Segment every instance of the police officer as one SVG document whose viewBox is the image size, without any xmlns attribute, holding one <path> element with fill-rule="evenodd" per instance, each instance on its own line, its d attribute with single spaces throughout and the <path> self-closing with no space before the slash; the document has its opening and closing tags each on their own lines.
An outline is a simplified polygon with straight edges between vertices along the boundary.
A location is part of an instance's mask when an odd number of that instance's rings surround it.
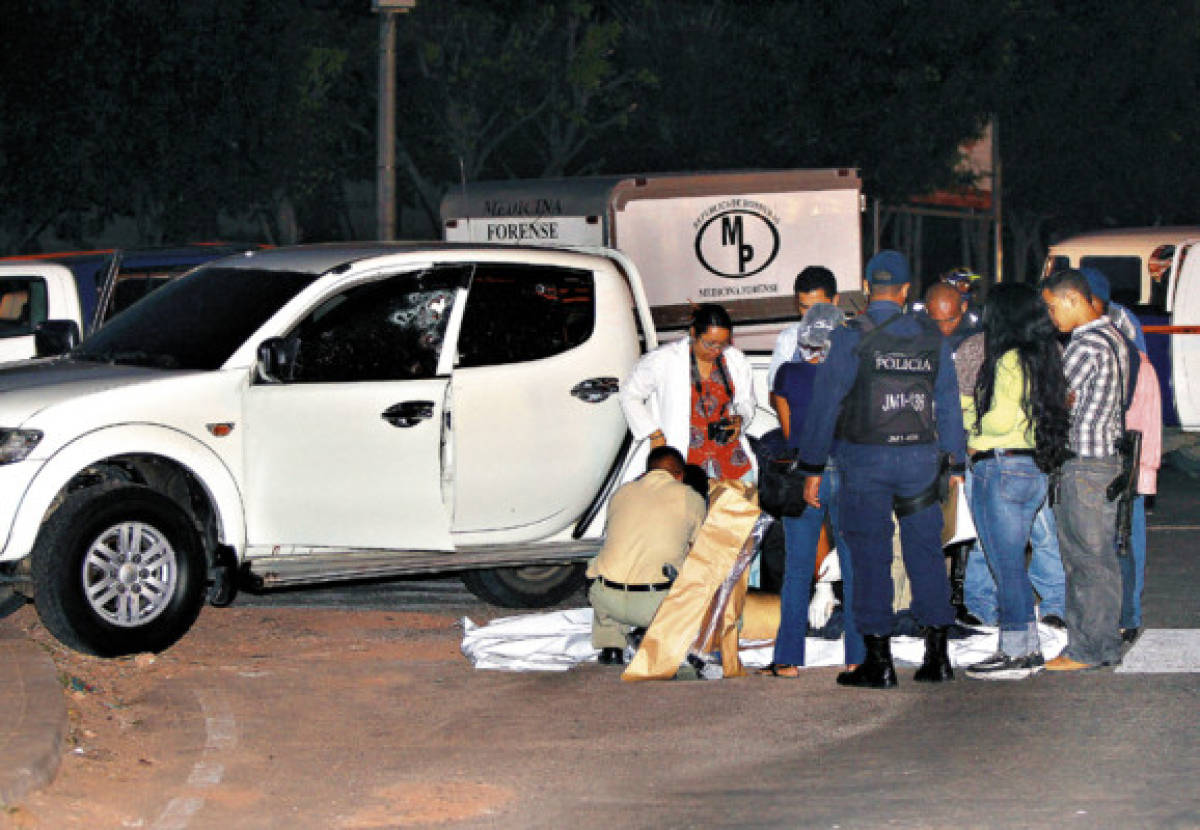
<svg viewBox="0 0 1200 830">
<path fill-rule="evenodd" d="M 936 327 L 923 315 L 902 313 L 911 282 L 907 262 L 899 252 L 885 249 L 868 261 L 869 305 L 864 313 L 833 333 L 829 355 L 819 369 L 798 452 L 806 473 L 805 498 L 810 505 L 819 506 L 818 491 L 825 461 L 837 437 L 834 455 L 843 478 L 838 504 L 856 580 L 853 611 L 865 641 L 867 659 L 855 669 L 838 674 L 840 685 L 887 688 L 897 685 L 889 638 L 894 626 L 891 576 L 893 513 L 899 518 L 903 557 L 913 591 L 912 611 L 926 632 L 924 661 L 913 679 L 936 683 L 954 678 L 947 651 L 947 627 L 955 620 L 941 546 L 942 514 L 936 493 L 941 452 L 949 456 L 952 475 L 963 474 L 966 442 L 951 351 Z"/>
</svg>

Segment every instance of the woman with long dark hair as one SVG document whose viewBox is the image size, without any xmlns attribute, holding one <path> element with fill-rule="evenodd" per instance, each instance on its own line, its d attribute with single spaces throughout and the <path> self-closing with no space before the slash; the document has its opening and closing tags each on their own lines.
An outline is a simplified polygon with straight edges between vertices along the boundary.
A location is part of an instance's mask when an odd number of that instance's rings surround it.
<svg viewBox="0 0 1200 830">
<path fill-rule="evenodd" d="M 974 388 L 973 407 L 964 412 L 973 481 L 971 509 L 985 557 L 998 587 L 1000 627 L 999 649 L 994 655 L 967 669 L 967 675 L 981 679 L 1021 679 L 1040 672 L 1044 666 L 1034 609 L 1033 590 L 1026 568 L 1025 554 L 1035 516 L 1047 496 L 1047 477 L 1065 458 L 1069 425 L 1068 394 L 1056 332 L 1045 306 L 1032 286 L 1004 283 L 991 289 L 984 310 L 984 355 Z"/>
<path fill-rule="evenodd" d="M 685 455 L 687 463 L 700 466 L 710 479 L 754 479 L 754 461 L 745 433 L 755 411 L 751 364 L 744 354 L 731 344 L 733 323 L 727 311 L 717 304 L 701 304 L 694 309 L 688 337 L 667 344 L 644 355 L 621 386 L 620 401 L 635 440 L 647 439 L 650 448 L 669 444 Z"/>
</svg>

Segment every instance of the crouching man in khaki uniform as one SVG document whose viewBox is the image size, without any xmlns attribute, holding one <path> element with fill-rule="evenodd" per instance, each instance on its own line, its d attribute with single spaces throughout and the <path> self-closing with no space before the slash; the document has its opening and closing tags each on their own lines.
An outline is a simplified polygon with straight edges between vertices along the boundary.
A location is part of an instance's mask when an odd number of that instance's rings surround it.
<svg viewBox="0 0 1200 830">
<path fill-rule="evenodd" d="M 630 629 L 648 627 L 672 583 L 664 574 L 664 566 L 669 565 L 676 571 L 680 568 L 704 519 L 706 510 L 704 499 L 691 487 L 682 483 L 686 466 L 682 454 L 670 445 L 652 449 L 647 460 L 647 473 L 619 488 L 609 503 L 605 544 L 588 568 L 587 576 L 593 580 L 588 596 L 594 611 L 592 645 L 601 651 L 599 662 L 610 665 L 623 665 L 626 635 Z"/>
</svg>

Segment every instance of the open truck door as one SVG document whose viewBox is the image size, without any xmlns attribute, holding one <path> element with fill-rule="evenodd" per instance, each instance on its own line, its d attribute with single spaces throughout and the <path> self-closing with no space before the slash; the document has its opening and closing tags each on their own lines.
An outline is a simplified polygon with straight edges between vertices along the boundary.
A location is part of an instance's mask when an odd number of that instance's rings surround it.
<svg viewBox="0 0 1200 830">
<path fill-rule="evenodd" d="M 1180 426 L 1187 431 L 1200 431 L 1200 240 L 1193 239 L 1177 246 L 1171 273 L 1172 284 L 1167 291 L 1171 301 L 1171 379 Z"/>
</svg>

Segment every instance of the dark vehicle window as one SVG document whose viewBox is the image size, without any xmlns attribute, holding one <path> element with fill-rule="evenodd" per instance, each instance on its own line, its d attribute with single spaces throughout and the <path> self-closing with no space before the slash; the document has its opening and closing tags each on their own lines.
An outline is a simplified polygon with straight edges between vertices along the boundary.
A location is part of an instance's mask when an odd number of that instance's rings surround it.
<svg viewBox="0 0 1200 830">
<path fill-rule="evenodd" d="M 170 283 L 108 322 L 72 353 L 75 358 L 180 369 L 216 370 L 246 341 L 250 335 L 286 303 L 317 278 L 314 274 L 256 269 L 212 267 L 202 269 Z"/>
<path fill-rule="evenodd" d="M 1140 300 L 1142 265 L 1141 257 L 1133 256 L 1084 256 L 1080 262 L 1081 267 L 1093 267 L 1101 271 L 1109 280 L 1111 291 L 1111 300 L 1127 307 L 1138 304 Z"/>
<path fill-rule="evenodd" d="M 1043 269 L 1043 277 L 1048 276 L 1054 272 L 1070 268 L 1070 262 L 1068 257 L 1062 256 L 1054 256 L 1047 259 Z"/>
<path fill-rule="evenodd" d="M 0 280 L 0 338 L 32 335 L 35 325 L 45 320 L 47 312 L 46 287 L 42 279 L 34 277 L 14 277 Z"/>
<path fill-rule="evenodd" d="M 159 271 L 151 273 L 120 274 L 114 284 L 112 297 L 104 319 L 114 316 L 127 308 L 134 303 L 176 278 L 192 266 L 186 266 L 170 271 Z"/>
<path fill-rule="evenodd" d="M 553 356 L 578 346 L 590 338 L 594 328 L 594 286 L 592 272 L 549 267 L 496 265 L 480 264 L 471 283 L 459 341 L 459 367 L 473 367 L 530 361 Z"/>
<path fill-rule="evenodd" d="M 346 382 L 410 380 L 436 376 L 438 361 L 458 287 L 465 284 L 470 270 L 462 267 L 438 268 L 418 274 L 410 273 L 355 287 L 325 302 L 300 324 L 292 336 L 299 340 L 292 380 L 296 382 Z"/>
</svg>

